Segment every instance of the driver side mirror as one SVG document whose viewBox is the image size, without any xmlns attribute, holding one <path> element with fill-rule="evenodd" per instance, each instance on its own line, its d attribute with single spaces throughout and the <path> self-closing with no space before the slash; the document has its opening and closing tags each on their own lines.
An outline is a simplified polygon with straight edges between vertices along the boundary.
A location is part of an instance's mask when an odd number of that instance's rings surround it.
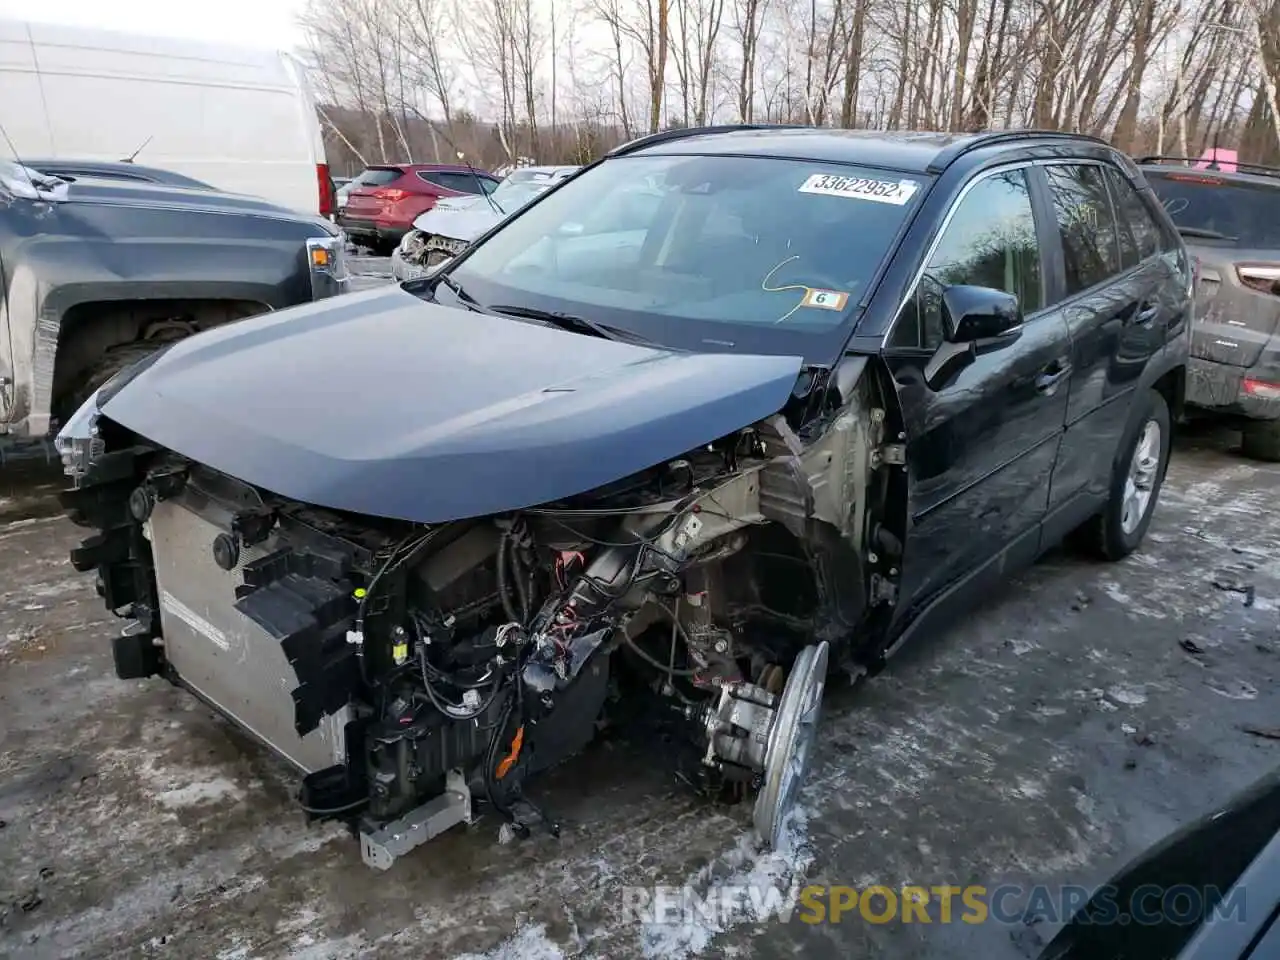
<svg viewBox="0 0 1280 960">
<path fill-rule="evenodd" d="M 992 288 L 968 285 L 950 285 L 941 294 L 941 313 L 944 341 L 924 369 L 925 381 L 933 391 L 941 389 L 980 355 L 1004 348 L 1018 339 L 1021 333 L 1023 317 L 1017 296 Z"/>
<path fill-rule="evenodd" d="M 944 336 L 948 342 L 956 344 L 985 341 L 1004 337 L 1022 325 L 1023 319 L 1017 296 L 992 288 L 967 285 L 952 285 L 943 290 L 941 307 Z"/>
</svg>

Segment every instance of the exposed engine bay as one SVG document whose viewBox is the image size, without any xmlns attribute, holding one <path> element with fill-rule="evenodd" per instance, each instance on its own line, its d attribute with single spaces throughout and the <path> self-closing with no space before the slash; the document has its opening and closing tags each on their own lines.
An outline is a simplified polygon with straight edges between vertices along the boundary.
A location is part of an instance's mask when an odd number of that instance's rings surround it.
<svg viewBox="0 0 1280 960">
<path fill-rule="evenodd" d="M 434 268 L 442 265 L 450 260 L 468 246 L 468 241 L 425 232 L 416 228 L 409 231 L 400 244 L 400 255 L 407 264 L 422 268 Z"/>
<path fill-rule="evenodd" d="M 807 769 L 829 665 L 851 666 L 851 638 L 893 598 L 886 571 L 899 562 L 889 549 L 871 569 L 856 546 L 876 523 L 867 503 L 882 503 L 878 409 L 855 415 L 846 407 L 813 445 L 804 444 L 781 414 L 615 483 L 564 500 L 501 515 L 422 525 L 343 513 L 278 497 L 151 444 L 104 419 L 103 454 L 63 500 L 74 521 L 101 530 L 72 555 L 77 570 L 98 570 L 100 594 L 131 625 L 114 643 L 121 677 L 164 676 L 185 687 L 289 760 L 303 775 L 299 800 L 308 817 L 350 821 L 369 865 L 384 869 L 413 847 L 472 817 L 479 802 L 502 814 L 518 834 L 559 827 L 525 790 L 530 777 L 578 752 L 603 728 L 642 729 L 687 782 L 711 795 L 754 799 L 754 824 L 765 842 L 776 842 Z"/>
</svg>

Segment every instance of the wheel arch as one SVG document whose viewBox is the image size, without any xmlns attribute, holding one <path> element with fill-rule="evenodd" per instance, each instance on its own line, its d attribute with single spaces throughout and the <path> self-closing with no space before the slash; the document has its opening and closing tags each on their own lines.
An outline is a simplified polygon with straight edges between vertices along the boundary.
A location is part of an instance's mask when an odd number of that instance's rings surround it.
<svg viewBox="0 0 1280 960">
<path fill-rule="evenodd" d="M 1175 423 L 1183 418 L 1185 410 L 1186 386 L 1187 369 L 1185 365 L 1178 365 L 1171 368 L 1155 379 L 1151 386 L 1164 397 L 1169 409 L 1171 420 Z"/>
<path fill-rule="evenodd" d="M 88 299 L 75 303 L 62 312 L 57 327 L 52 361 L 42 380 L 45 407 L 53 419 L 64 419 L 71 411 L 66 407 L 77 394 L 77 387 L 90 377 L 109 350 L 153 340 L 157 347 L 166 342 L 272 310 L 267 302 L 250 298 L 186 297 L 138 297 L 117 299 Z"/>
</svg>

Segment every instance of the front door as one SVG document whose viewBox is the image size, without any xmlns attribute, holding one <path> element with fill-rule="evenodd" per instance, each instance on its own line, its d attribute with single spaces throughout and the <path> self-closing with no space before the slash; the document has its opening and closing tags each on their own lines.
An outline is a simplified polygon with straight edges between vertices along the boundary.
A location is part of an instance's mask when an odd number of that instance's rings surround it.
<svg viewBox="0 0 1280 960">
<path fill-rule="evenodd" d="M 903 616 L 1016 543 L 1030 560 L 1038 547 L 1039 525 L 1047 509 L 1049 485 L 1066 416 L 1069 337 L 1061 313 L 1045 310 L 1046 271 L 1041 254 L 1049 225 L 1034 215 L 1028 168 L 1013 167 L 983 173 L 962 192 L 926 260 L 926 266 L 891 330 L 884 357 L 893 374 L 907 433 L 909 481 L 909 517 L 897 614 Z M 930 387 L 923 372 L 942 343 L 941 290 L 955 283 L 995 288 L 1018 296 L 1025 320 L 1021 334 L 1013 343 L 980 356 L 950 381 Z"/>
</svg>

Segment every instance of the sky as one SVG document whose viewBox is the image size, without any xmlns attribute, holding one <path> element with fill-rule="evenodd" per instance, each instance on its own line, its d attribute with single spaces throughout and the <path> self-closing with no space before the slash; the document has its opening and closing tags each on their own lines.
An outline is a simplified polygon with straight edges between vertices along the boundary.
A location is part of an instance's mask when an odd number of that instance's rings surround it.
<svg viewBox="0 0 1280 960">
<path fill-rule="evenodd" d="M 26 0 L 0 0 L 0 17 L 118 30 L 131 33 L 202 40 L 271 49 L 292 49 L 303 44 L 302 32 L 296 21 L 306 5 L 305 0 L 217 0 L 216 4 L 193 0 L 61 0 L 39 4 Z"/>
</svg>

